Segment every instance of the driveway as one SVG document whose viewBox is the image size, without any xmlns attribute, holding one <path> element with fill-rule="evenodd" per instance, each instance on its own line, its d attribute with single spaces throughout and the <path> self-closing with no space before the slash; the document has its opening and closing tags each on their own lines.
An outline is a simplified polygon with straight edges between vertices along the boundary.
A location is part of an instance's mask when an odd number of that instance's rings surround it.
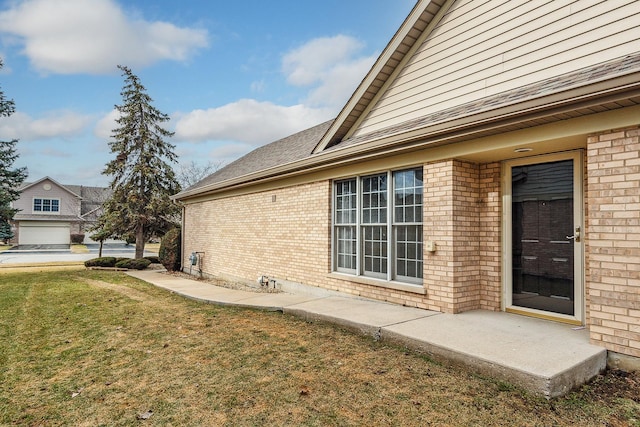
<svg viewBox="0 0 640 427">
<path fill-rule="evenodd" d="M 97 257 L 99 250 L 99 244 L 88 244 L 89 253 L 72 253 L 70 249 L 69 245 L 21 245 L 2 252 L 0 252 L 0 264 L 37 264 L 57 262 L 82 262 Z M 114 243 L 112 244 L 104 244 L 102 254 L 104 256 L 124 257 L 133 258 L 135 254 L 135 246 L 122 243 Z M 145 251 L 145 255 L 155 255 L 155 253 Z"/>
</svg>

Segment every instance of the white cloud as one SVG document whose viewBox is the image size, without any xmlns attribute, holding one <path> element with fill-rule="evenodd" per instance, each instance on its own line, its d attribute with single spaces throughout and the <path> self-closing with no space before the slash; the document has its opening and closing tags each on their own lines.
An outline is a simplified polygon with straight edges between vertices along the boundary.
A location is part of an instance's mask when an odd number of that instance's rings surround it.
<svg viewBox="0 0 640 427">
<path fill-rule="evenodd" d="M 359 41 L 351 37 L 343 35 L 338 35 L 333 37 L 319 38 L 310 41 L 284 55 L 282 62 L 282 69 L 289 83 L 296 86 L 313 86 L 305 103 L 314 106 L 323 105 L 336 109 L 342 107 L 375 61 L 376 56 L 358 56 L 364 45 Z"/>
<path fill-rule="evenodd" d="M 292 84 L 298 86 L 304 86 L 313 84 L 322 79 L 323 75 L 335 65 L 343 62 L 362 49 L 363 44 L 354 38 L 342 35 L 338 35 L 333 37 L 317 38 L 310 41 L 286 54 L 283 58 L 282 63 L 282 68 L 287 77 L 287 81 Z"/>
<path fill-rule="evenodd" d="M 175 128 L 175 139 L 185 141 L 197 142 L 211 140 L 234 141 L 254 145 L 262 145 L 305 129 L 331 118 L 332 112 L 328 110 L 309 108 L 302 105 L 282 106 L 267 102 L 261 102 L 250 99 L 244 99 L 225 105 L 221 107 L 204 110 L 195 110 L 179 116 Z"/>
<path fill-rule="evenodd" d="M 314 39 L 284 55 L 282 61 L 282 70 L 285 74 L 289 84 L 296 86 L 309 86 L 308 92 L 303 103 L 291 106 L 284 106 L 252 99 L 243 99 L 220 107 L 194 111 L 176 115 L 175 140 L 192 142 L 213 141 L 231 141 L 256 146 L 271 142 L 318 124 L 333 117 L 352 93 L 375 60 L 374 56 L 357 56 L 363 47 L 362 43 L 351 37 L 339 35 L 334 37 Z M 252 82 L 252 91 L 263 90 L 264 82 Z M 213 152 L 214 157 L 232 157 L 233 153 L 225 154 Z M 243 154 L 247 151 L 241 148 L 234 154 Z"/>
<path fill-rule="evenodd" d="M 87 115 L 82 115 L 71 111 L 63 110 L 49 112 L 44 116 L 40 118 L 33 118 L 27 114 L 17 111 L 12 116 L 5 118 L 0 118 L 0 133 L 3 139 L 18 139 L 22 141 L 30 141 L 47 138 L 66 137 L 73 136 L 81 134 L 92 120 L 91 116 Z"/>
<path fill-rule="evenodd" d="M 291 106 L 285 106 L 249 99 L 243 99 L 220 107 L 194 111 L 175 115 L 175 139 L 179 141 L 199 142 L 208 141 L 224 141 L 232 143 L 216 148 L 209 154 L 216 158 L 232 158 L 248 152 L 247 146 L 256 146 L 271 142 L 318 124 L 333 117 L 356 88 L 374 61 L 376 56 L 363 56 L 358 54 L 363 48 L 363 44 L 354 38 L 342 35 L 333 37 L 315 39 L 283 55 L 282 70 L 285 74 L 289 85 L 309 87 L 303 103 Z M 258 90 L 262 87 L 262 82 L 254 82 L 251 89 Z"/>
<path fill-rule="evenodd" d="M 94 135 L 100 139 L 105 140 L 109 140 L 112 134 L 112 130 L 116 129 L 118 125 L 117 125 L 116 121 L 120 114 L 117 109 L 114 109 L 108 113 L 100 119 L 98 121 L 94 129 Z"/>
<path fill-rule="evenodd" d="M 42 155 L 43 155 L 49 158 L 51 157 L 64 158 L 69 158 L 72 154 L 67 151 L 63 151 L 52 147 L 48 147 L 44 149 L 43 148 Z"/>
<path fill-rule="evenodd" d="M 163 59 L 186 61 L 195 51 L 208 45 L 208 35 L 206 30 L 177 27 L 168 22 L 152 22 L 129 18 L 114 0 L 28 0 L 14 4 L 13 8 L 0 12 L 0 32 L 19 37 L 24 46 L 24 52 L 36 68 L 42 71 L 64 74 L 83 73 L 113 73 L 117 64 L 125 64 L 131 67 L 141 67 Z"/>
<path fill-rule="evenodd" d="M 250 87 L 252 92 L 257 92 L 259 93 L 264 91 L 266 85 L 263 79 L 259 81 L 255 81 L 251 83 Z"/>
<path fill-rule="evenodd" d="M 306 101 L 310 105 L 329 105 L 342 107 L 353 93 L 375 61 L 376 56 L 360 58 L 343 64 L 337 64 L 325 73 L 322 77 L 322 81 L 319 86 L 311 90 Z"/>
<path fill-rule="evenodd" d="M 0 68 L 0 75 L 8 75 L 12 73 L 12 71 L 11 67 L 7 66 L 6 62 L 3 60 L 2 59 L 7 57 L 7 56 L 4 52 L 0 51 L 0 60 L 2 60 L 2 68 Z"/>
</svg>

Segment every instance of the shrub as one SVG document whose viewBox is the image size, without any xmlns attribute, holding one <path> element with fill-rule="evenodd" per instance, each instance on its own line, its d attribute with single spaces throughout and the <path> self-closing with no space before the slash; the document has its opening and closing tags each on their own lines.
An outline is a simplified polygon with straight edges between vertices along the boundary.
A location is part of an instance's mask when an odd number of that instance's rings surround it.
<svg viewBox="0 0 640 427">
<path fill-rule="evenodd" d="M 146 256 L 143 258 L 149 260 L 152 264 L 156 264 L 160 263 L 159 258 L 158 256 Z"/>
<path fill-rule="evenodd" d="M 11 227 L 9 223 L 5 220 L 0 220 L 0 242 L 4 242 L 6 243 L 11 239 L 14 237 L 14 233 L 11 231 Z"/>
<path fill-rule="evenodd" d="M 152 263 L 148 260 L 143 258 L 141 259 L 136 259 L 126 258 L 116 263 L 114 267 L 121 268 L 141 270 L 145 269 Z"/>
<path fill-rule="evenodd" d="M 96 258 L 88 260 L 84 262 L 85 267 L 114 267 L 117 261 L 115 257 L 104 257 L 100 258 Z"/>
<path fill-rule="evenodd" d="M 84 240 L 85 236 L 85 234 L 80 233 L 78 234 L 72 233 L 70 236 L 71 243 L 74 244 L 82 244 Z"/>
<path fill-rule="evenodd" d="M 178 227 L 173 229 L 169 230 L 161 240 L 159 251 L 159 260 L 168 271 L 176 271 L 180 270 L 181 264 L 181 231 Z"/>
</svg>

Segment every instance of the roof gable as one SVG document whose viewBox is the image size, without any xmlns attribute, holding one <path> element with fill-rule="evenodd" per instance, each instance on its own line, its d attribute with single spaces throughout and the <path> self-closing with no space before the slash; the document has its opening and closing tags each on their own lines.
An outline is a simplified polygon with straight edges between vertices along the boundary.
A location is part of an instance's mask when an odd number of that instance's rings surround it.
<svg viewBox="0 0 640 427">
<path fill-rule="evenodd" d="M 445 130 L 445 121 L 495 111 L 497 116 L 505 113 L 498 108 L 512 105 L 514 110 L 531 108 L 524 103 L 538 97 L 541 105 L 554 105 L 560 98 L 582 100 L 585 94 L 604 93 L 628 86 L 629 80 L 638 82 L 638 77 L 620 78 L 640 71 L 637 59 L 640 49 L 639 29 L 640 11 L 632 0 L 595 3 L 589 1 L 544 3 L 509 0 L 478 3 L 471 0 L 457 0 L 444 3 L 436 11 L 434 2 L 419 1 L 411 14 L 315 150 L 317 154 L 327 149 L 437 125 Z M 626 102 L 636 103 L 636 93 L 619 97 Z M 421 17 L 429 11 L 432 20 L 426 26 Z M 384 58 L 401 58 L 390 71 L 392 63 Z M 562 95 L 551 101 L 543 98 L 553 93 Z M 579 87 L 593 86 L 579 93 L 569 91 Z M 413 46 L 406 47 L 400 40 L 413 41 Z M 422 27 L 420 37 L 413 34 Z M 607 86 L 600 83 L 606 80 L 611 83 Z"/>
<path fill-rule="evenodd" d="M 337 117 L 335 121 L 316 147 L 313 153 L 319 153 L 327 147 L 341 140 L 379 98 L 386 88 L 419 46 L 442 18 L 455 0 L 419 0 L 414 7 L 349 100 Z"/>
<path fill-rule="evenodd" d="M 55 186 L 67 192 L 73 196 L 77 198 L 81 198 L 81 196 L 67 187 L 59 183 L 55 180 L 47 176 L 46 176 L 32 183 L 25 183 L 20 189 L 21 192 L 25 192 L 24 191 L 34 187 L 37 185 L 42 183 L 44 185 L 46 181 Z"/>
</svg>

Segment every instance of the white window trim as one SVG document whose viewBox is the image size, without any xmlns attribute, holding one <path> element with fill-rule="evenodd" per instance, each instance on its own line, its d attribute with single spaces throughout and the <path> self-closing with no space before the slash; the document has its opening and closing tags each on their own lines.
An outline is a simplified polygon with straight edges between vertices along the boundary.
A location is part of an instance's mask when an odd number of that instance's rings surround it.
<svg viewBox="0 0 640 427">
<path fill-rule="evenodd" d="M 422 222 L 400 223 L 394 223 L 395 199 L 393 173 L 406 170 L 421 169 L 422 165 L 412 167 L 362 174 L 335 179 L 331 183 L 332 190 L 331 209 L 331 269 L 330 276 L 351 281 L 417 293 L 425 293 L 423 286 L 424 278 L 417 278 L 406 276 L 397 276 L 396 271 L 396 257 L 395 250 L 396 240 L 395 233 L 398 225 L 423 226 L 424 222 L 424 210 Z M 373 273 L 365 273 L 362 266 L 363 258 L 363 249 L 362 230 L 364 225 L 362 221 L 362 178 L 384 174 L 387 174 L 387 216 L 386 220 L 387 238 L 387 271 L 386 276 Z M 340 226 L 336 221 L 336 183 L 344 180 L 356 179 L 356 222 L 355 226 L 356 238 L 356 271 L 347 271 L 337 266 L 337 255 L 336 228 Z M 423 273 L 424 277 L 424 246 L 423 248 Z"/>
<path fill-rule="evenodd" d="M 362 206 L 362 197 L 363 195 L 361 187 L 363 178 L 375 176 L 384 175 L 385 171 L 356 177 L 358 184 L 357 188 L 356 207 L 358 213 L 357 218 L 358 218 L 356 226 L 360 233 L 357 237 L 357 245 L 356 260 L 361 262 L 364 257 L 364 240 L 362 237 L 362 231 L 364 227 L 382 227 L 386 228 L 387 236 L 387 252 L 386 257 L 387 269 L 386 273 L 365 272 L 363 267 L 359 266 L 357 270 L 358 275 L 369 278 L 389 281 L 393 280 L 393 255 L 391 235 L 393 231 L 391 227 L 391 218 L 392 212 L 390 206 L 390 195 L 392 192 L 391 171 L 386 171 L 387 187 L 386 191 L 387 195 L 386 216 L 386 223 L 363 223 L 361 218 Z"/>
<path fill-rule="evenodd" d="M 31 205 L 32 209 L 32 213 L 36 215 L 60 215 L 61 205 L 60 200 L 59 198 L 41 197 L 35 197 L 35 195 L 32 199 L 32 203 Z M 36 211 L 35 208 L 35 200 L 37 199 L 42 200 L 57 201 L 58 203 L 58 210 L 56 211 Z"/>
</svg>

